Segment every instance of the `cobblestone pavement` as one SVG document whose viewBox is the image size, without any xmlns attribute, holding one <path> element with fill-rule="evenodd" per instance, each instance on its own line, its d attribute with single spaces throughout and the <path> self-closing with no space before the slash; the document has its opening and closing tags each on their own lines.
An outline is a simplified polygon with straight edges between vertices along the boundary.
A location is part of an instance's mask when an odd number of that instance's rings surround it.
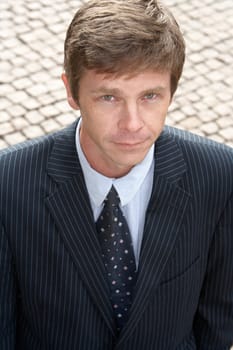
<svg viewBox="0 0 233 350">
<path fill-rule="evenodd" d="M 72 122 L 77 116 L 70 108 L 66 101 L 65 91 L 60 78 L 63 60 L 63 43 L 67 27 L 81 2 L 69 0 L 41 0 L 37 1 L 29 0 L 1 0 L 0 5 L 0 148 L 23 141 L 58 129 Z M 167 123 L 173 125 L 187 129 L 233 146 L 233 0 L 164 0 L 165 4 L 169 5 L 176 16 L 186 39 L 187 49 L 187 58 L 181 83 L 169 112 Z"/>
<path fill-rule="evenodd" d="M 74 121 L 77 116 L 68 106 L 63 85 L 60 79 L 63 61 L 63 44 L 67 27 L 81 2 L 77 0 L 16 0 L 1 0 L 0 5 L 0 148 L 54 131 Z M 187 46 L 187 57 L 183 75 L 180 85 L 170 109 L 167 121 L 169 125 L 174 125 L 228 144 L 233 147 L 233 0 L 164 0 L 174 13 L 180 25 L 185 37 Z"/>
</svg>

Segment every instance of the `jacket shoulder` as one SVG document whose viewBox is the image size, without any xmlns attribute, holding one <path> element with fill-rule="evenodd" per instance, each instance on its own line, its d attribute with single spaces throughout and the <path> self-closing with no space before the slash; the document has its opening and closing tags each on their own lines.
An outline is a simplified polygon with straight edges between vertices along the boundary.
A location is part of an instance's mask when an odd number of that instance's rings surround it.
<svg viewBox="0 0 233 350">
<path fill-rule="evenodd" d="M 197 176 L 199 181 L 208 182 L 218 183 L 220 187 L 225 185 L 233 189 L 233 180 L 232 176 L 233 172 L 233 148 L 204 137 L 191 133 L 187 131 L 172 127 L 168 127 L 166 126 L 162 134 L 162 138 L 173 140 L 174 144 L 179 148 L 188 170 L 191 177 Z"/>
<path fill-rule="evenodd" d="M 61 142 L 66 142 L 66 138 L 69 138 L 71 134 L 75 135 L 76 123 L 73 124 L 61 130 L 30 140 L 11 146 L 0 151 L 0 164 L 12 164 L 21 160 L 28 158 L 32 159 L 38 157 L 42 158 L 47 157 L 51 150 L 56 140 L 61 140 Z M 0 170 L 2 167 L 0 165 Z"/>
<path fill-rule="evenodd" d="M 220 143 L 200 135 L 194 134 L 188 131 L 169 126 L 166 126 L 163 132 L 165 137 L 173 138 L 179 146 L 183 151 L 187 150 L 188 151 L 195 151 L 202 152 L 210 157 L 212 155 L 216 156 L 216 154 L 220 154 L 225 156 L 231 163 L 233 160 L 233 148 L 224 144 L 225 143 Z"/>
</svg>

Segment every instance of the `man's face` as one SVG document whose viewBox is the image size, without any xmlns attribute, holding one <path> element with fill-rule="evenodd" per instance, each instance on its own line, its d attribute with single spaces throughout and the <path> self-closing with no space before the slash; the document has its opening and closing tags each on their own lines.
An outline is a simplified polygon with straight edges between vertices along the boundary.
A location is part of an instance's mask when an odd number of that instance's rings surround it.
<svg viewBox="0 0 233 350">
<path fill-rule="evenodd" d="M 160 73 L 149 70 L 130 77 L 126 76 L 116 77 L 110 74 L 101 74 L 91 70 L 87 70 L 80 79 L 78 101 L 82 119 L 80 135 L 81 146 L 86 157 L 92 167 L 97 171 L 108 177 L 120 177 L 128 173 L 131 168 L 142 161 L 150 148 L 160 134 L 164 125 L 166 114 L 171 101 L 170 84 L 170 73 L 166 72 Z"/>
</svg>

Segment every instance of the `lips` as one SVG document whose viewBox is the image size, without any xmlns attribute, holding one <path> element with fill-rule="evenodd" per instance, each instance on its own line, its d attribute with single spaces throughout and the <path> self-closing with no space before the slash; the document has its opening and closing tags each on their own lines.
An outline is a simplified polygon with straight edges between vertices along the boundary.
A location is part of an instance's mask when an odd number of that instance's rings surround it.
<svg viewBox="0 0 233 350">
<path fill-rule="evenodd" d="M 147 135 L 117 135 L 117 137 L 112 136 L 111 142 L 117 147 L 129 149 L 138 148 L 144 146 L 150 141 L 150 137 Z"/>
<path fill-rule="evenodd" d="M 147 139 L 148 141 L 148 136 L 143 136 L 145 137 L 135 138 L 137 137 L 133 138 L 134 137 L 128 138 L 123 138 L 123 137 L 121 138 L 117 137 L 119 138 L 114 138 L 113 136 L 112 141 L 113 142 L 117 144 L 135 145 L 140 144 L 146 142 Z"/>
<path fill-rule="evenodd" d="M 141 141 L 127 142 L 125 141 L 118 142 L 114 142 L 117 147 L 122 148 L 126 150 L 128 149 L 129 150 L 137 149 L 142 146 L 145 142 L 145 140 Z"/>
<path fill-rule="evenodd" d="M 140 141 L 136 142 L 116 142 L 116 144 L 130 146 L 136 146 L 141 144 L 145 142 L 146 141 Z"/>
</svg>

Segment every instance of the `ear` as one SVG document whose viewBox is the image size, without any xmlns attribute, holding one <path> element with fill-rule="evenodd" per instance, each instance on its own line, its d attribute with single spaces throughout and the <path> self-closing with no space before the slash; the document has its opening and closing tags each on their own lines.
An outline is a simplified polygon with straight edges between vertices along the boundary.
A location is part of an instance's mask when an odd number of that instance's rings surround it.
<svg viewBox="0 0 233 350">
<path fill-rule="evenodd" d="M 79 106 L 78 105 L 73 98 L 71 92 L 67 76 L 65 73 L 62 73 L 61 77 L 66 89 L 67 96 L 67 100 L 69 104 L 73 109 L 78 110 L 79 110 Z"/>
<path fill-rule="evenodd" d="M 169 108 L 170 106 L 171 105 L 173 101 L 174 95 L 170 97 Z"/>
</svg>

